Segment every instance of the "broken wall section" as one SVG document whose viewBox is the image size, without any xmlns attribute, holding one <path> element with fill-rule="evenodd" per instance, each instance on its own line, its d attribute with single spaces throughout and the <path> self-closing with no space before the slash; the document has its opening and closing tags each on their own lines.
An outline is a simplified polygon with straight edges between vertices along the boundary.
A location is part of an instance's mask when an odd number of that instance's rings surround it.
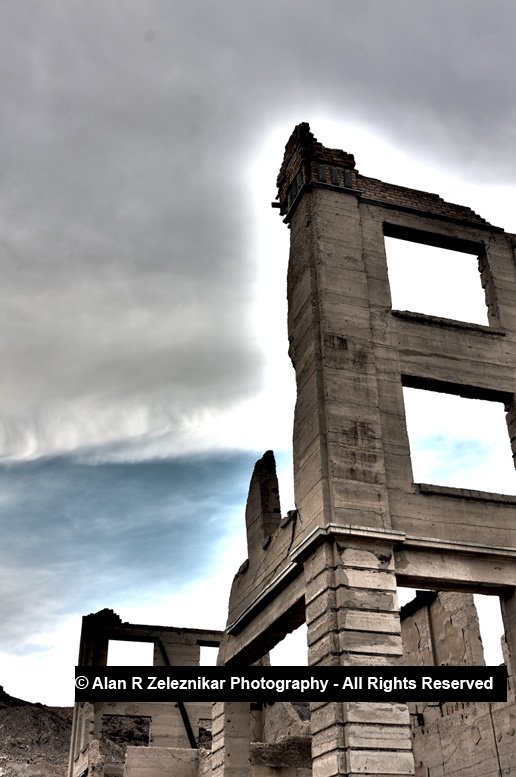
<svg viewBox="0 0 516 777">
<path fill-rule="evenodd" d="M 417 591 L 415 599 L 402 607 L 400 612 L 403 644 L 403 660 L 406 665 L 427 666 L 444 666 L 451 665 L 484 666 L 485 662 L 478 618 L 473 595 L 452 592 Z"/>
<path fill-rule="evenodd" d="M 80 777 L 86 773 L 106 777 L 121 777 L 128 764 L 126 760 L 127 743 L 136 744 L 134 726 L 148 733 L 139 744 L 148 745 L 131 749 L 129 773 L 137 774 L 142 760 L 149 753 L 149 765 L 163 762 L 163 769 L 177 757 L 170 752 L 175 749 L 196 752 L 202 722 L 211 719 L 211 702 L 175 703 L 141 702 L 114 702 L 76 703 L 74 709 L 68 777 Z M 106 666 L 110 641 L 148 642 L 153 645 L 153 666 L 200 666 L 200 646 L 217 647 L 223 633 L 213 630 L 179 628 L 126 623 L 112 610 L 106 609 L 83 618 L 78 666 Z M 178 757 L 180 763 L 190 769 L 194 759 Z"/>
<path fill-rule="evenodd" d="M 514 760 L 514 737 L 516 733 L 516 706 L 513 700 L 507 704 L 467 703 L 418 703 L 409 705 L 411 720 L 416 777 L 484 777 L 504 775 L 516 775 L 516 764 Z M 452 592 L 418 591 L 415 599 L 401 608 L 402 634 L 404 646 L 404 664 L 409 665 L 429 666 L 438 665 L 485 665 L 477 613 L 472 595 Z"/>
</svg>

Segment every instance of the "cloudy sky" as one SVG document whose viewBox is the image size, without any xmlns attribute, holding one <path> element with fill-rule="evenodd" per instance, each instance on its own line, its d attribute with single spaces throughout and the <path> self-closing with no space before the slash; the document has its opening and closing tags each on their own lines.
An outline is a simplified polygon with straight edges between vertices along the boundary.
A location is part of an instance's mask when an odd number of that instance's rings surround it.
<svg viewBox="0 0 516 777">
<path fill-rule="evenodd" d="M 230 576 L 245 557 L 242 511 L 253 462 L 266 448 L 275 448 L 282 474 L 283 512 L 293 507 L 289 471 L 294 388 L 286 343 L 285 279 L 289 233 L 270 204 L 285 143 L 295 123 L 307 120 L 319 141 L 354 153 L 361 173 L 429 191 L 470 206 L 494 223 L 515 232 L 516 126 L 514 31 L 516 8 L 511 0 L 320 0 L 317 4 L 296 0 L 137 0 L 4 0 L 0 7 L 1 64 L 0 181 L 1 362 L 0 421 L 0 682 L 10 694 L 45 703 L 70 704 L 81 614 L 111 606 L 129 621 L 222 628 Z M 484 488 L 515 491 L 502 412 L 495 420 L 473 407 L 477 435 L 449 424 L 463 412 L 441 410 L 439 428 L 421 408 L 421 397 L 407 393 L 416 479 L 469 486 L 485 475 Z"/>
</svg>

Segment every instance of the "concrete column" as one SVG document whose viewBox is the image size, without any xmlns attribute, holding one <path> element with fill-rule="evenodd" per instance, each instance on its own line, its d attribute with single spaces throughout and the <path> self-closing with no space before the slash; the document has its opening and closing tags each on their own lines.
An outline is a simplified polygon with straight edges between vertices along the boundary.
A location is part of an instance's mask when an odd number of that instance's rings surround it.
<svg viewBox="0 0 516 777">
<path fill-rule="evenodd" d="M 402 651 L 401 632 L 391 543 L 351 538 L 341 542 L 331 538 L 318 546 L 304 563 L 306 586 L 306 613 L 308 632 L 309 664 L 325 666 L 396 665 L 401 663 Z M 312 704 L 311 724 L 312 734 L 313 776 L 318 777 L 369 775 L 414 775 L 408 708 L 404 704 L 384 703 L 378 704 L 345 702 Z"/>
<path fill-rule="evenodd" d="M 509 681 L 509 687 L 514 695 L 514 675 L 516 667 L 516 589 L 513 589 L 511 593 L 505 596 L 500 598 L 501 609 L 504 626 L 505 645 L 506 649 L 507 670 Z"/>
<path fill-rule="evenodd" d="M 213 704 L 212 717 L 212 777 L 248 777 L 250 770 L 249 756 L 250 752 L 250 705 L 246 702 L 217 702 Z"/>
</svg>

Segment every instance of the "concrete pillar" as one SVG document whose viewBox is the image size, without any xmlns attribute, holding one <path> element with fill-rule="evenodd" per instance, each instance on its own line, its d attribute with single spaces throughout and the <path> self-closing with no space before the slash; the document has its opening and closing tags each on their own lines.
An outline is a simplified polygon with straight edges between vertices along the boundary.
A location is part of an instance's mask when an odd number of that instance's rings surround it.
<svg viewBox="0 0 516 777">
<path fill-rule="evenodd" d="M 212 719 L 212 777 L 248 777 L 250 769 L 250 704 L 246 702 L 217 702 L 213 704 Z"/>
<path fill-rule="evenodd" d="M 317 547 L 304 563 L 306 586 L 306 614 L 308 633 L 309 664 L 325 666 L 394 665 L 401 663 L 402 651 L 401 631 L 393 560 L 392 543 L 351 538 L 342 542 L 330 538 Z M 313 767 L 313 777 L 333 777 L 337 775 L 414 775 L 408 708 L 404 704 L 386 703 L 377 704 L 345 702 L 312 704 L 311 718 Z"/>
<path fill-rule="evenodd" d="M 504 653 L 507 660 L 507 669 L 509 680 L 509 687 L 514 695 L 514 674 L 516 666 L 516 588 L 500 599 L 501 609 L 504 626 L 505 648 Z"/>
</svg>

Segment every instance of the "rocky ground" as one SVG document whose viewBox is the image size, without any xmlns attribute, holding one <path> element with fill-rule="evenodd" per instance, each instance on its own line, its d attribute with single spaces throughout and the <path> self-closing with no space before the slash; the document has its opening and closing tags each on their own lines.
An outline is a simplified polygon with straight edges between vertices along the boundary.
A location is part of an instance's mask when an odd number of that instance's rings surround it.
<svg viewBox="0 0 516 777">
<path fill-rule="evenodd" d="M 41 704 L 34 704 L 9 696 L 0 685 L 0 777 L 64 777 L 66 771 L 72 719 L 72 708 L 48 707 Z"/>
<path fill-rule="evenodd" d="M 0 777 L 66 777 L 73 711 L 72 707 L 50 707 L 40 704 L 33 704 L 11 696 L 0 685 Z M 127 718 L 106 717 L 101 752 L 110 762 L 124 762 L 126 745 L 148 745 L 148 725 L 145 718 Z"/>
</svg>

